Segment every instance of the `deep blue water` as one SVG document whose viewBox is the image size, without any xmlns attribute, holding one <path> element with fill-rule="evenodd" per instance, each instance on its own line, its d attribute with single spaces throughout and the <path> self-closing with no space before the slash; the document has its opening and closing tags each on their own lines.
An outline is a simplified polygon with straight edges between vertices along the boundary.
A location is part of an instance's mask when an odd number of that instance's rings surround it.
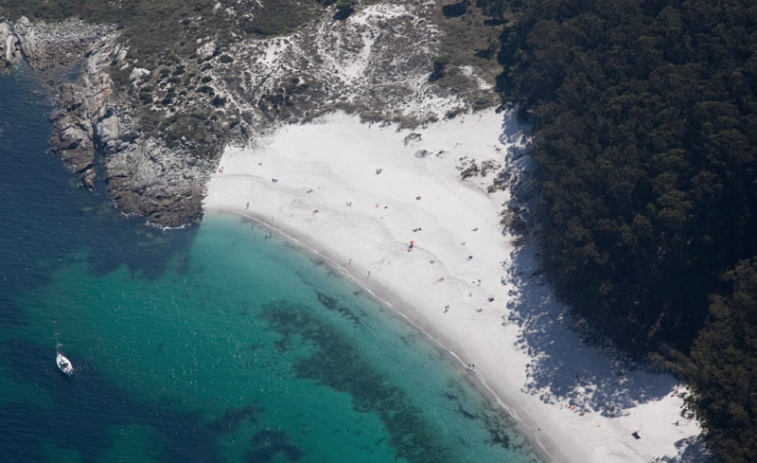
<svg viewBox="0 0 757 463">
<path fill-rule="evenodd" d="M 76 188 L 76 179 L 57 159 L 47 156 L 50 106 L 37 78 L 22 70 L 0 78 L 0 288 L 0 410 L 0 453 L 4 461 L 23 462 L 229 461 L 234 462 L 538 462 L 523 438 L 516 434 L 507 416 L 474 389 L 462 371 L 420 334 L 312 256 L 275 239 L 264 239 L 264 231 L 229 216 L 208 216 L 200 227 L 167 232 L 151 229 L 118 213 L 101 190 L 94 194 Z M 78 369 L 73 378 L 64 377 L 54 366 L 56 331 L 63 350 Z"/>
</svg>

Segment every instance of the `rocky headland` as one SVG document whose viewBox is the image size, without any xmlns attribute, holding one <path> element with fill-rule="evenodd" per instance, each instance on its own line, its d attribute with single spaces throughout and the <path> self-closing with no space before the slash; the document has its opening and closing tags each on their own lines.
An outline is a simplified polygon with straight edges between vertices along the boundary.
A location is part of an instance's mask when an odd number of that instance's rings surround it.
<svg viewBox="0 0 757 463">
<path fill-rule="evenodd" d="M 389 0 L 368 5 L 356 4 L 346 17 L 335 7 L 313 6 L 316 15 L 287 34 L 267 36 L 259 33 L 242 34 L 240 25 L 250 12 L 263 16 L 263 2 L 239 2 L 182 20 L 187 32 L 180 38 L 186 53 L 167 53 L 156 58 L 140 53 L 122 28 L 70 19 L 55 23 L 33 22 L 22 16 L 13 22 L 0 18 L 0 55 L 6 70 L 23 59 L 36 71 L 61 75 L 61 69 L 74 74 L 76 79 L 55 79 L 56 111 L 51 116 L 53 127 L 50 152 L 58 156 L 80 177 L 80 186 L 91 190 L 102 181 L 120 211 L 145 217 L 150 224 L 171 228 L 199 221 L 208 178 L 218 165 L 222 149 L 229 144 L 244 145 L 255 141 L 255 137 L 282 124 L 301 123 L 337 109 L 358 115 L 366 122 L 395 122 L 409 127 L 494 105 L 499 101 L 493 89 L 496 62 L 486 59 L 460 60 L 442 70 L 434 69 L 434 59 L 450 50 L 445 27 L 456 32 L 458 39 L 465 26 L 446 18 L 436 2 Z M 203 25 L 219 21 L 240 33 L 220 34 Z M 494 38 L 498 30 L 490 27 L 486 32 Z"/>
</svg>

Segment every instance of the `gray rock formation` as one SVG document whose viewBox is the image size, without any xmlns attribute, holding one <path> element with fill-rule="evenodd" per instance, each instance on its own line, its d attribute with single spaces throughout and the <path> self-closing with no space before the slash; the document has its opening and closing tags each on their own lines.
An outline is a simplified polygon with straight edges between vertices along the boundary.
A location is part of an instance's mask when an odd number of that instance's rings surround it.
<svg viewBox="0 0 757 463">
<path fill-rule="evenodd" d="M 69 66 L 79 61 L 103 38 L 113 33 L 115 27 L 102 25 L 91 25 L 77 19 L 72 18 L 62 22 L 50 24 L 42 22 L 32 23 L 25 17 L 21 17 L 14 25 L 0 17 L 0 54 L 3 58 L 4 67 L 8 67 L 24 57 L 35 70 L 40 71 Z"/>
<path fill-rule="evenodd" d="M 128 101 L 123 100 L 108 72 L 108 67 L 124 55 L 117 36 L 113 35 L 101 40 L 96 48 L 90 51 L 83 64 L 81 74 L 76 83 L 62 85 L 60 100 L 60 110 L 54 119 L 53 152 L 60 155 L 72 168 L 81 173 L 82 187 L 93 188 L 96 175 L 94 168 L 95 152 L 99 153 L 108 191 L 118 208 L 125 213 L 146 217 L 150 224 L 165 227 L 175 227 L 198 221 L 201 216 L 205 186 L 216 162 L 208 159 L 197 159 L 192 153 L 177 147 L 168 148 L 163 140 L 145 134 Z"/>
<path fill-rule="evenodd" d="M 111 63 L 121 61 L 126 51 L 120 44 L 118 36 L 111 27 L 86 25 L 80 21 L 71 20 L 58 24 L 31 23 L 24 17 L 14 24 L 4 21 L 0 22 L 0 41 L 4 44 L 1 50 L 6 68 L 25 57 L 35 71 L 52 71 L 82 62 L 81 72 L 76 81 L 61 84 L 58 89 L 57 109 L 50 117 L 53 127 L 50 152 L 60 157 L 71 170 L 79 174 L 81 187 L 93 190 L 98 180 L 95 165 L 99 155 L 105 182 L 110 195 L 122 212 L 146 217 L 149 223 L 163 227 L 177 227 L 198 221 L 201 215 L 205 186 L 215 165 L 212 159 L 197 159 L 186 150 L 174 147 L 168 148 L 162 140 L 145 135 L 129 104 L 114 83 L 108 70 Z M 149 74 L 148 70 L 132 71 L 135 81 Z"/>
<path fill-rule="evenodd" d="M 14 26 L 15 34 L 18 38 L 24 56 L 35 70 L 44 71 L 52 68 L 69 66 L 79 61 L 103 38 L 113 33 L 114 28 L 111 26 L 87 24 L 80 20 L 72 18 L 59 23 L 49 24 L 42 22 L 33 24 L 25 17 L 21 17 Z"/>
<path fill-rule="evenodd" d="M 18 39 L 14 33 L 12 24 L 0 17 L 0 74 L 10 67 L 15 63 L 21 60 L 22 56 L 20 46 Z"/>
<path fill-rule="evenodd" d="M 96 177 L 94 166 L 95 154 L 92 125 L 89 118 L 89 108 L 81 102 L 84 100 L 83 89 L 74 84 L 63 84 L 60 89 L 59 108 L 51 117 L 54 127 L 50 150 L 52 154 L 60 156 L 69 168 L 80 175 L 80 181 L 82 186 L 93 191 L 95 185 Z"/>
<path fill-rule="evenodd" d="M 216 167 L 225 144 L 248 144 L 255 135 L 284 124 L 304 122 L 336 109 L 358 114 L 366 121 L 393 122 L 414 126 L 499 102 L 490 85 L 474 75 L 472 68 L 457 74 L 454 89 L 428 80 L 442 36 L 438 4 L 422 0 L 386 0 L 378 4 L 362 5 L 343 21 L 333 20 L 333 6 L 292 34 L 267 38 L 253 35 L 235 35 L 225 41 L 216 34 L 188 37 L 197 49 L 188 56 L 172 56 L 150 62 L 150 57 L 131 56 L 127 44 L 112 27 L 89 25 L 73 19 L 56 24 L 32 23 L 23 17 L 13 25 L 0 19 L 0 54 L 6 67 L 24 57 L 36 71 L 47 71 L 81 62 L 81 72 L 75 82 L 62 84 L 58 90 L 58 110 L 52 115 L 53 133 L 50 149 L 80 176 L 81 187 L 92 189 L 102 180 L 116 204 L 124 213 L 145 216 L 149 223 L 159 226 L 179 226 L 199 220 L 207 181 Z M 233 8 L 212 10 L 216 19 L 232 24 L 242 16 Z M 265 3 L 253 2 L 241 9 L 262 8 Z M 198 16 L 186 20 L 195 25 L 206 19 Z"/>
</svg>

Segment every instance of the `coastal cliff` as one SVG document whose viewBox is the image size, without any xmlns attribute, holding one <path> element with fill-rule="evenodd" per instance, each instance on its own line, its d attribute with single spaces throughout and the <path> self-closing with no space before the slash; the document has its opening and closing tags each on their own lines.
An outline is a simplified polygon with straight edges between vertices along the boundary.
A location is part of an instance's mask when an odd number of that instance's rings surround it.
<svg viewBox="0 0 757 463">
<path fill-rule="evenodd" d="M 498 104 L 493 85 L 497 62 L 485 59 L 462 59 L 440 71 L 432 65 L 438 56 L 456 52 L 445 39 L 445 27 L 459 27 L 442 14 L 438 4 L 418 1 L 387 1 L 369 5 L 356 5 L 345 18 L 336 7 L 313 6 L 314 19 L 306 21 L 287 34 L 243 33 L 246 13 L 266 14 L 263 3 L 238 4 L 187 18 L 181 23 L 190 31 L 178 38 L 186 51 L 148 55 L 121 27 L 88 24 L 74 18 L 55 23 L 31 22 L 23 16 L 12 22 L 0 19 L 0 52 L 6 69 L 25 59 L 35 71 L 51 73 L 74 69 L 75 80 L 56 84 L 56 106 L 50 152 L 60 157 L 70 169 L 79 175 L 81 187 L 93 190 L 102 181 L 121 212 L 145 217 L 150 224 L 171 228 L 199 221 L 208 178 L 217 168 L 224 146 L 253 144 L 256 137 L 280 125 L 305 122 L 337 109 L 358 115 L 366 122 L 394 122 L 410 127 Z M 225 24 L 234 32 L 227 36 L 205 26 L 213 21 Z M 489 26 L 484 34 L 491 42 L 499 30 Z M 480 14 L 475 25 L 484 24 Z"/>
<path fill-rule="evenodd" d="M 204 194 L 204 184 L 213 168 L 213 161 L 200 162 L 179 149 L 169 149 L 160 140 L 144 135 L 139 118 L 134 115 L 129 103 L 111 77 L 109 67 L 126 53 L 113 26 L 88 25 L 75 19 L 56 24 L 30 23 L 25 17 L 13 24 L 6 21 L 0 23 L 0 40 L 4 45 L 5 69 L 25 58 L 35 71 L 58 71 L 80 65 L 75 81 L 58 83 L 55 103 L 58 109 L 49 117 L 53 125 L 50 153 L 59 156 L 70 169 L 78 174 L 81 187 L 93 190 L 98 179 L 98 161 L 110 196 L 122 212 L 146 217 L 149 223 L 159 226 L 179 226 L 197 221 L 201 215 L 201 201 Z"/>
</svg>

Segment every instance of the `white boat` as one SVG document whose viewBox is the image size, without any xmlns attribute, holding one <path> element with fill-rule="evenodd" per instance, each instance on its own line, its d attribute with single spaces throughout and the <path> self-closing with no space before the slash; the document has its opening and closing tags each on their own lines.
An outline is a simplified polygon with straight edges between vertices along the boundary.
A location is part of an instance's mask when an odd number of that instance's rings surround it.
<svg viewBox="0 0 757 463">
<path fill-rule="evenodd" d="M 56 349 L 56 363 L 59 370 L 65 374 L 70 377 L 74 374 L 74 368 L 72 362 L 66 357 L 61 353 L 60 349 L 63 345 L 58 342 L 57 321 L 54 321 L 56 329 L 55 331 Z"/>
<path fill-rule="evenodd" d="M 69 359 L 59 352 L 58 351 L 56 358 L 56 363 L 60 371 L 70 377 L 74 374 L 74 369 L 72 364 Z"/>
</svg>

